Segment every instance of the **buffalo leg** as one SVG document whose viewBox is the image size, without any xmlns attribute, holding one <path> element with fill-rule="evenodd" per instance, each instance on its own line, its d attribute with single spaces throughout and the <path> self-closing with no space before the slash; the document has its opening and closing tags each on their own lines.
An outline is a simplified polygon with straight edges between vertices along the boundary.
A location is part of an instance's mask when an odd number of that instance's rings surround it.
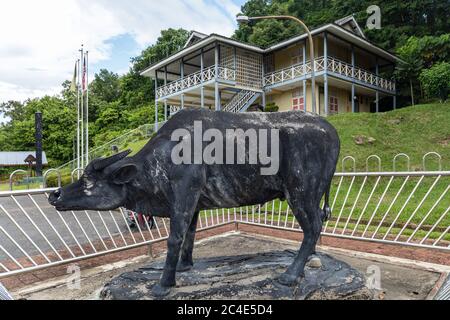
<svg viewBox="0 0 450 320">
<path fill-rule="evenodd" d="M 295 259 L 286 272 L 279 277 L 279 282 L 284 285 L 291 286 L 298 282 L 299 277 L 304 277 L 304 269 L 309 257 L 315 252 L 315 248 L 321 232 L 322 226 L 319 209 L 311 210 L 309 214 L 303 211 L 294 210 L 294 214 L 299 223 L 304 233 L 304 237 L 299 251 Z"/>
<path fill-rule="evenodd" d="M 172 188 L 173 194 L 172 212 L 170 218 L 170 234 L 167 243 L 168 250 L 164 269 L 159 283 L 152 288 L 152 291 L 155 296 L 164 296 L 170 293 L 170 289 L 176 285 L 176 271 L 183 242 L 186 237 L 189 228 L 194 218 L 203 181 L 203 171 L 198 167 L 179 167 L 173 174 Z"/>
<path fill-rule="evenodd" d="M 186 212 L 182 215 L 178 215 L 177 217 L 172 217 L 170 221 L 170 234 L 167 243 L 168 250 L 164 269 L 159 283 L 152 287 L 152 291 L 155 296 L 164 296 L 170 293 L 171 288 L 176 285 L 176 270 L 179 259 L 182 244 L 193 216 Z"/>
<path fill-rule="evenodd" d="M 190 270 L 193 266 L 193 260 L 192 256 L 194 245 L 198 219 L 200 213 L 196 211 L 187 232 L 182 246 L 180 260 L 177 267 L 177 272 L 184 272 Z"/>
</svg>

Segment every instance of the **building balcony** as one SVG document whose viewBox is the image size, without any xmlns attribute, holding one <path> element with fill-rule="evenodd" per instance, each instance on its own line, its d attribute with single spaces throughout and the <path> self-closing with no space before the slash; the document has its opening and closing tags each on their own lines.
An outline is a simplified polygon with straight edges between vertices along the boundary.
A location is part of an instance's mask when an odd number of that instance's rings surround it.
<svg viewBox="0 0 450 320">
<path fill-rule="evenodd" d="M 354 67 L 350 64 L 332 57 L 328 57 L 326 63 L 324 57 L 320 57 L 315 60 L 315 68 L 316 76 L 320 76 L 326 73 L 331 76 L 338 78 L 376 90 L 383 91 L 390 94 L 394 94 L 396 89 L 394 81 L 385 79 L 359 67 Z M 312 70 L 310 60 L 306 63 L 293 65 L 287 68 L 275 71 L 264 76 L 264 86 L 267 88 L 273 88 L 304 79 L 310 78 Z"/>
<path fill-rule="evenodd" d="M 167 84 L 161 87 L 157 88 L 156 93 L 156 98 L 159 100 L 167 98 L 171 96 L 176 95 L 203 85 L 216 81 L 228 82 L 231 84 L 236 81 L 236 71 L 233 69 L 220 66 L 216 70 L 215 66 L 211 66 L 201 71 L 196 72 L 174 81 Z"/>
</svg>

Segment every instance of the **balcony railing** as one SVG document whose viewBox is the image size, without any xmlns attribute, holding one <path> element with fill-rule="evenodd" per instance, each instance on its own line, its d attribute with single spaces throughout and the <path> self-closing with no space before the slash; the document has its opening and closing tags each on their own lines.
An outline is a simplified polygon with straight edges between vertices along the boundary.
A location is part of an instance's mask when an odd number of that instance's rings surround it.
<svg viewBox="0 0 450 320">
<path fill-rule="evenodd" d="M 326 66 L 324 57 L 320 57 L 315 60 L 315 72 L 321 72 L 326 70 L 363 83 L 369 85 L 391 92 L 395 92 L 395 82 L 381 77 L 366 70 L 356 67 L 354 67 L 350 64 L 329 56 L 328 56 Z M 264 80 L 264 86 L 270 86 L 280 84 L 306 76 L 311 74 L 311 62 L 309 61 L 305 64 L 301 64 L 293 65 L 287 68 L 276 71 L 265 75 Z"/>
<path fill-rule="evenodd" d="M 214 65 L 210 67 L 205 69 L 189 75 L 172 82 L 157 89 L 156 95 L 157 99 L 165 97 L 199 85 L 206 82 L 216 79 L 216 69 Z M 234 81 L 236 80 L 236 71 L 232 69 L 219 66 L 217 70 L 217 78 L 221 80 Z"/>
</svg>

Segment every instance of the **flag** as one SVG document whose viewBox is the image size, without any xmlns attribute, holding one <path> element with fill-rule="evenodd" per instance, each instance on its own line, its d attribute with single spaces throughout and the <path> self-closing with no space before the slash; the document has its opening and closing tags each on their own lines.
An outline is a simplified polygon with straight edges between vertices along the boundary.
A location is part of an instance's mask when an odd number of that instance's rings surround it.
<svg viewBox="0 0 450 320">
<path fill-rule="evenodd" d="M 83 66 L 82 83 L 82 90 L 83 92 L 86 91 L 86 73 L 87 69 L 86 62 L 86 57 L 84 57 Z"/>
<path fill-rule="evenodd" d="M 73 77 L 70 88 L 71 93 L 72 92 L 76 92 L 77 86 L 76 82 L 77 80 L 77 63 L 76 61 L 75 66 Z"/>
</svg>

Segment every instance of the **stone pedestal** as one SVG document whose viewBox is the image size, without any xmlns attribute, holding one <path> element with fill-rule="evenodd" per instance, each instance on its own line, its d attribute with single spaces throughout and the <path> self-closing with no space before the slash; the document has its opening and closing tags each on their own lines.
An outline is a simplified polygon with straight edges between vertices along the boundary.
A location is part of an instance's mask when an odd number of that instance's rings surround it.
<svg viewBox="0 0 450 320">
<path fill-rule="evenodd" d="M 367 289 L 365 277 L 359 272 L 347 264 L 328 255 L 319 253 L 314 256 L 315 260 L 305 268 L 305 277 L 300 280 L 298 285 L 291 287 L 282 286 L 276 279 L 292 262 L 297 252 L 287 250 L 250 255 L 207 258 L 196 260 L 194 267 L 191 271 L 183 273 L 177 273 L 177 286 L 165 299 L 171 300 L 228 299 L 271 299 L 309 300 L 332 299 L 373 299 L 373 293 Z M 155 299 L 151 293 L 151 288 L 160 278 L 163 266 L 163 262 L 156 262 L 144 268 L 122 274 L 106 284 L 99 296 L 104 300 L 122 300 L 127 299 L 138 300 Z"/>
</svg>

